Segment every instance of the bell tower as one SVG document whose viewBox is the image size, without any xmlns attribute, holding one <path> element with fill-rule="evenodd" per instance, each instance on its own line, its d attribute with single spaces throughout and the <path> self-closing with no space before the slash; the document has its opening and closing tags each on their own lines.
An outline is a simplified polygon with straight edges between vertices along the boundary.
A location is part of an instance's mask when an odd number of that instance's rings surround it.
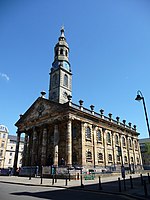
<svg viewBox="0 0 150 200">
<path fill-rule="evenodd" d="M 72 78 L 71 67 L 69 61 L 69 47 L 66 41 L 66 39 L 64 33 L 64 27 L 62 27 L 61 30 L 61 34 L 58 40 L 58 42 L 55 46 L 54 51 L 54 60 L 52 64 L 50 75 L 49 95 L 49 100 L 51 100 L 62 104 L 68 102 L 68 95 L 72 96 Z"/>
</svg>

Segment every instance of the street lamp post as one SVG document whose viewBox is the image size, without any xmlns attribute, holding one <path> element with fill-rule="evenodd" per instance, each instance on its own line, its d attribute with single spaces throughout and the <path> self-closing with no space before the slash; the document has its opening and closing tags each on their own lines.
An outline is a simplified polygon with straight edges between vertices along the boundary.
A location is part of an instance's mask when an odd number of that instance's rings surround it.
<svg viewBox="0 0 150 200">
<path fill-rule="evenodd" d="M 148 130 L 149 136 L 150 138 L 150 129 L 149 125 L 147 112 L 146 108 L 145 99 L 144 101 L 144 96 L 143 96 L 141 91 L 139 90 L 137 91 L 137 95 L 135 99 L 135 100 L 140 101 L 142 100 L 144 108 L 144 109 L 146 120 Z"/>
</svg>

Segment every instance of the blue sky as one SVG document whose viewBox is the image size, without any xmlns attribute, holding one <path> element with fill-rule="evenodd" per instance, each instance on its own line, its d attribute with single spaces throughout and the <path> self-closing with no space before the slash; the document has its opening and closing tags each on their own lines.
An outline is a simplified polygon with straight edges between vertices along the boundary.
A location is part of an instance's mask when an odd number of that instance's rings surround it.
<svg viewBox="0 0 150 200">
<path fill-rule="evenodd" d="M 73 77 L 73 102 L 78 104 L 79 99 L 84 100 L 84 107 L 89 108 L 91 104 L 95 105 L 95 111 L 99 112 L 100 109 L 104 109 L 106 117 L 109 113 L 113 113 L 113 118 L 120 117 L 120 120 L 126 119 L 127 123 L 130 122 L 137 125 L 137 130 L 141 133 L 140 138 L 148 137 L 147 128 L 142 103 L 134 101 L 137 90 L 141 90 L 145 98 L 148 114 L 150 111 L 150 96 L 149 87 L 150 65 L 150 0 L 77 0 L 73 1 L 67 0 L 0 0 L 0 92 L 1 96 L 0 101 L 0 124 L 4 124 L 8 127 L 10 134 L 16 134 L 15 122 L 19 119 L 19 115 L 25 112 L 34 101 L 39 97 L 42 90 L 46 90 L 48 98 L 49 77 L 49 73 L 54 54 L 54 45 L 57 43 L 61 26 L 65 25 L 65 33 L 70 49 L 70 62 L 72 67 Z"/>
</svg>

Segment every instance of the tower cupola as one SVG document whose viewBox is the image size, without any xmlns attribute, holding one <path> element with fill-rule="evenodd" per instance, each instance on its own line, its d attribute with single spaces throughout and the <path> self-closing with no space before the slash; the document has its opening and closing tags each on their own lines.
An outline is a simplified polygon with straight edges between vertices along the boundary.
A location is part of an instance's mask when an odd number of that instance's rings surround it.
<svg viewBox="0 0 150 200">
<path fill-rule="evenodd" d="M 72 77 L 71 68 L 69 60 L 69 47 L 66 41 L 64 27 L 62 27 L 60 31 L 61 33 L 57 43 L 54 48 L 54 61 L 53 61 L 51 70 L 50 75 L 50 80 L 49 95 L 49 99 L 60 103 L 64 103 L 68 101 L 67 95 L 72 95 Z"/>
</svg>

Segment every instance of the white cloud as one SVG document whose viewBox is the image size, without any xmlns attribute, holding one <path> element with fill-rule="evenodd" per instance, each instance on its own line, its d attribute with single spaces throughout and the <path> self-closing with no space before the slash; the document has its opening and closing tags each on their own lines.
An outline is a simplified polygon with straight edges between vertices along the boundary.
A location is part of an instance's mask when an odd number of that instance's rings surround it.
<svg viewBox="0 0 150 200">
<path fill-rule="evenodd" d="M 0 77 L 1 77 L 7 80 L 8 82 L 10 79 L 7 74 L 1 73 L 0 72 Z"/>
</svg>

